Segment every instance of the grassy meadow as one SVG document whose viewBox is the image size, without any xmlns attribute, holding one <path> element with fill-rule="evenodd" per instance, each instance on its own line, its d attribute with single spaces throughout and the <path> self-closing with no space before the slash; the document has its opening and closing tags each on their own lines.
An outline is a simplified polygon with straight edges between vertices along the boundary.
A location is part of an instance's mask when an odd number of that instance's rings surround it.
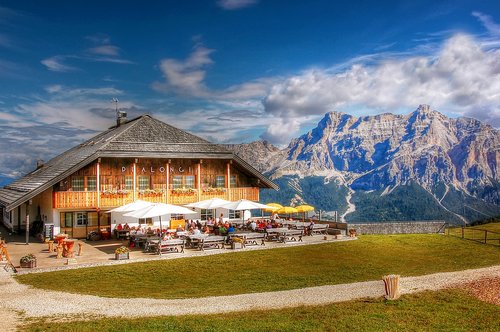
<svg viewBox="0 0 500 332">
<path fill-rule="evenodd" d="M 23 328 L 27 331 L 168 331 L 318 331 L 497 331 L 500 324 L 500 307 L 480 301 L 456 289 L 405 295 L 396 301 L 388 301 L 381 298 L 347 302 L 322 306 L 315 306 L 263 311 L 252 311 L 237 313 L 223 313 L 215 315 L 205 315 L 170 317 L 146 317 L 135 319 L 121 319 L 111 318 L 55 323 L 48 319 L 44 321 L 35 321 Z"/>
<path fill-rule="evenodd" d="M 486 245 L 453 237 L 434 234 L 428 235 L 365 235 L 354 241 L 335 242 L 313 245 L 278 248 L 280 249 L 237 252 L 226 254 L 145 262 L 138 263 L 21 275 L 16 277 L 19 282 L 46 289 L 75 293 L 124 298 L 143 297 L 172 299 L 181 298 L 239 294 L 257 292 L 266 292 L 332 284 L 350 283 L 359 281 L 380 280 L 384 274 L 399 274 L 403 276 L 415 276 L 439 272 L 452 271 L 483 267 L 500 264 L 500 252 L 498 247 Z"/>
</svg>

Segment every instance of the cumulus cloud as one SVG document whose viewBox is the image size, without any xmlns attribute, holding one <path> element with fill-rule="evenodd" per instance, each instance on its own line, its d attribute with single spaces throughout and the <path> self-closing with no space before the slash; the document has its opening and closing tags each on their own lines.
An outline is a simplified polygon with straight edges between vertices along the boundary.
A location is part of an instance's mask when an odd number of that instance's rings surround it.
<svg viewBox="0 0 500 332">
<path fill-rule="evenodd" d="M 221 0 L 217 1 L 218 6 L 226 10 L 235 10 L 240 9 L 251 6 L 259 2 L 257 1 L 259 0 Z"/>
<path fill-rule="evenodd" d="M 411 56 L 381 61 L 372 65 L 356 64 L 346 70 L 338 72 L 321 69 L 308 70 L 273 86 L 263 102 L 266 112 L 282 119 L 282 125 L 292 130 L 296 127 L 291 119 L 298 118 L 307 115 L 320 115 L 330 111 L 359 105 L 382 111 L 391 111 L 403 109 L 410 110 L 423 103 L 430 104 L 436 109 L 457 115 L 473 115 L 481 120 L 487 120 L 495 126 L 500 126 L 500 51 L 496 49 L 484 50 L 478 41 L 468 35 L 458 34 L 447 40 L 437 54 L 426 56 Z M 272 124 L 264 135 L 274 138 L 279 130 Z M 488 111 L 478 113 L 479 109 Z"/>
</svg>

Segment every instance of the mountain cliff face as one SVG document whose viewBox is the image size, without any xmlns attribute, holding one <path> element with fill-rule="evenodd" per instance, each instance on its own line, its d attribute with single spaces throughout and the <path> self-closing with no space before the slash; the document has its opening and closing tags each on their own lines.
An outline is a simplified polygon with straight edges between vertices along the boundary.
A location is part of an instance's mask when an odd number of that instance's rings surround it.
<svg viewBox="0 0 500 332">
<path fill-rule="evenodd" d="M 266 142 L 257 142 L 229 147 L 234 151 L 274 179 L 288 178 L 298 187 L 297 183 L 311 177 L 323 177 L 325 185 L 333 180 L 338 186 L 348 188 L 344 206 L 344 217 L 363 219 L 356 207 L 374 203 L 375 196 L 379 205 L 385 205 L 378 197 L 387 197 L 388 201 L 396 193 L 407 192 L 409 201 L 417 189 L 419 193 L 417 199 L 427 195 L 436 204 L 435 208 L 449 217 L 438 216 L 459 222 L 500 213 L 500 135 L 499 131 L 477 120 L 466 118 L 451 119 L 425 105 L 421 105 L 418 109 L 407 115 L 384 114 L 357 118 L 347 114 L 332 112 L 325 115 L 316 128 L 292 141 L 285 149 L 280 150 Z M 408 220 L 419 218 L 400 211 L 393 218 Z M 391 216 L 381 215 L 379 220 L 390 220 Z M 390 205 L 391 209 L 399 207 Z"/>
</svg>

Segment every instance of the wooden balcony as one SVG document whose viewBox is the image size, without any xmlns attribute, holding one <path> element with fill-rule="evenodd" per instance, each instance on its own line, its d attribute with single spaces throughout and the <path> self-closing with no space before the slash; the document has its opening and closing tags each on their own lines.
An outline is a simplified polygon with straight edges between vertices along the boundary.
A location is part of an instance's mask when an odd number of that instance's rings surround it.
<svg viewBox="0 0 500 332">
<path fill-rule="evenodd" d="M 134 193 L 118 194 L 100 193 L 99 205 L 98 202 L 98 192 L 88 192 L 58 191 L 53 193 L 53 207 L 57 209 L 96 209 L 99 207 L 104 210 L 124 205 L 133 201 Z M 259 201 L 259 188 L 232 188 L 224 191 L 204 192 L 200 192 L 196 191 L 191 193 L 180 193 L 173 190 L 169 190 L 168 195 L 168 203 L 178 205 L 182 205 L 198 201 L 199 196 L 201 201 L 212 198 L 220 198 L 232 201 L 243 199 L 255 201 Z M 134 194 L 136 198 L 155 203 L 162 202 L 167 202 L 167 195 L 166 191 L 150 193 L 146 193 L 138 191 Z"/>
</svg>

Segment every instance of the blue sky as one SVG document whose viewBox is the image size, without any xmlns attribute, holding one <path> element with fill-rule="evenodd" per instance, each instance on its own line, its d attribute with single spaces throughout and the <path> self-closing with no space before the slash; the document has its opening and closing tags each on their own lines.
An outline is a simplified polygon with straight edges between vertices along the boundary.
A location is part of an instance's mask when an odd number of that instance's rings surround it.
<svg viewBox="0 0 500 332">
<path fill-rule="evenodd" d="M 449 116 L 472 116 L 500 128 L 500 3 L 496 1 L 317 1 L 246 0 L 144 1 L 0 1 L 0 161 L 0 183 L 19 176 L 32 169 L 37 159 L 47 160 L 113 124 L 115 116 L 111 99 L 115 97 L 120 100 L 119 107 L 128 111 L 130 117 L 146 113 L 212 141 L 237 143 L 263 139 L 282 145 L 313 127 L 327 111 L 343 111 L 357 116 L 387 112 L 407 114 L 424 103 Z"/>
</svg>

